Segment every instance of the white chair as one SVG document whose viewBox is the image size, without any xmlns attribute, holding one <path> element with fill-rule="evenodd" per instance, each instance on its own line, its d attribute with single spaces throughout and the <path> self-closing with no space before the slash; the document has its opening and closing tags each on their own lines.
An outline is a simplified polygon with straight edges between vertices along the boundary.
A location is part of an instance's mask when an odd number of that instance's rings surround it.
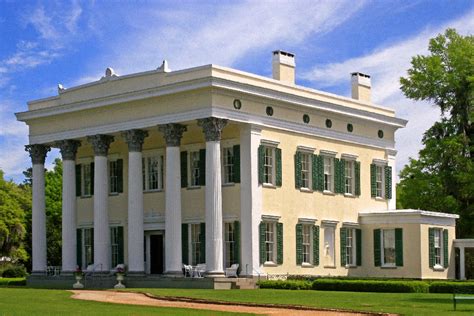
<svg viewBox="0 0 474 316">
<path fill-rule="evenodd" d="M 227 278 L 232 277 L 238 278 L 237 272 L 239 267 L 239 264 L 232 264 L 231 267 L 225 269 L 225 275 Z"/>
<path fill-rule="evenodd" d="M 193 270 L 191 265 L 187 265 L 183 264 L 184 274 L 185 279 L 187 277 L 193 277 Z"/>
<path fill-rule="evenodd" d="M 194 277 L 196 277 L 200 278 L 204 277 L 204 276 L 206 269 L 206 264 L 198 264 L 195 269 Z"/>
</svg>

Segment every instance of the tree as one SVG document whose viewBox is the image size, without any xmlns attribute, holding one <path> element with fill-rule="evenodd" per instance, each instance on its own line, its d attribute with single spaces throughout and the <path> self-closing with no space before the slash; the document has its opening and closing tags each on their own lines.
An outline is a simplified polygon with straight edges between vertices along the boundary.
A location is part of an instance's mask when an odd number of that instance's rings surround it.
<svg viewBox="0 0 474 316">
<path fill-rule="evenodd" d="M 464 147 L 464 153 L 474 159 L 474 36 L 461 36 L 453 29 L 447 29 L 445 34 L 441 34 L 430 40 L 429 47 L 430 55 L 426 56 L 418 55 L 411 60 L 412 68 L 408 70 L 408 77 L 400 79 L 401 89 L 407 97 L 416 100 L 424 100 L 435 103 L 443 113 L 448 115 L 456 128 L 455 134 L 463 135 Z"/>
</svg>

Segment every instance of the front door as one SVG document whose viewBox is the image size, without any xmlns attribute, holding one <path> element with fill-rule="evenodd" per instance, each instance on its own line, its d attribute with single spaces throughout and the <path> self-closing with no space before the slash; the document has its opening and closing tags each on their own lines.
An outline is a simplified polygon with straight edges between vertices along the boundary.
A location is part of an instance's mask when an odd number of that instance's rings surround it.
<svg viewBox="0 0 474 316">
<path fill-rule="evenodd" d="M 153 274 L 163 274 L 163 235 L 159 234 L 161 235 L 150 235 L 150 273 Z"/>
</svg>

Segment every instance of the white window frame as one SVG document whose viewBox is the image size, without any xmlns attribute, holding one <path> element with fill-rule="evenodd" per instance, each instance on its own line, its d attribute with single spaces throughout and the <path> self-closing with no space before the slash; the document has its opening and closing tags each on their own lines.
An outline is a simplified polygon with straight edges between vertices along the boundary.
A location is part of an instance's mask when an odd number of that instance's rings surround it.
<svg viewBox="0 0 474 316">
<path fill-rule="evenodd" d="M 92 264 L 95 263 L 91 260 L 88 262 L 87 258 L 92 259 L 94 255 L 93 252 L 93 242 L 92 244 L 93 234 L 92 227 L 83 227 L 85 228 L 81 228 L 82 232 L 82 246 L 81 244 L 82 252 L 82 256 L 81 261 L 84 268 L 87 268 L 88 264 Z M 87 237 L 89 238 L 86 238 L 86 231 L 87 233 Z M 89 251 L 91 253 L 88 255 Z"/>
<path fill-rule="evenodd" d="M 303 151 L 300 151 L 301 155 L 301 184 L 303 189 L 310 190 L 312 189 L 312 153 L 307 152 Z M 307 177 L 306 182 L 307 182 L 305 185 L 304 175 L 306 174 Z M 304 164 L 307 164 L 306 169 L 303 168 Z"/>
<path fill-rule="evenodd" d="M 118 261 L 119 248 L 118 237 L 118 226 L 111 226 L 110 229 L 111 237 L 110 241 L 111 249 L 111 267 L 114 268 L 119 264 L 121 263 L 119 262 Z M 114 256 L 116 261 L 115 263 L 114 261 Z"/>
<path fill-rule="evenodd" d="M 355 160 L 348 159 L 344 159 L 345 163 L 344 168 L 345 173 L 344 174 L 345 179 L 344 180 L 344 194 L 350 196 L 354 196 L 355 194 Z"/>
<path fill-rule="evenodd" d="M 165 158 L 163 150 L 156 150 L 150 151 L 143 152 L 142 160 L 143 184 L 143 192 L 159 192 L 164 190 L 164 186 L 165 180 L 164 182 L 165 170 Z M 158 168 L 157 173 L 157 188 L 150 188 L 150 176 L 149 159 L 157 159 Z"/>
<path fill-rule="evenodd" d="M 351 267 L 356 266 L 357 264 L 356 260 L 357 246 L 356 240 L 357 236 L 355 228 L 346 228 L 346 244 L 345 242 L 346 248 L 346 266 Z"/>
<path fill-rule="evenodd" d="M 380 233 L 381 242 L 380 240 L 381 250 L 381 266 L 384 267 L 396 267 L 396 243 L 395 239 L 396 237 L 395 233 L 395 229 L 389 228 L 391 229 L 381 229 L 381 235 Z M 387 233 L 393 233 L 393 262 L 385 262 L 385 234 L 389 234 Z"/>
<path fill-rule="evenodd" d="M 200 174 L 200 170 L 199 166 L 201 162 L 200 161 L 200 149 L 193 149 L 188 151 L 188 187 L 193 188 L 201 187 L 200 186 L 200 177 L 205 176 Z M 198 175 L 197 179 L 195 175 L 195 173 L 194 175 L 193 171 L 197 171 Z M 197 162 L 197 166 L 193 166 L 193 162 Z M 197 156 L 197 159 L 193 159 L 196 158 L 192 156 Z"/>
<path fill-rule="evenodd" d="M 187 226 L 189 226 L 189 246 L 190 244 L 189 251 L 189 256 L 191 264 L 194 265 L 200 264 L 200 263 L 205 261 L 205 258 L 201 258 L 202 255 L 200 249 L 201 251 L 201 223 L 191 223 Z"/>
<path fill-rule="evenodd" d="M 266 221 L 264 222 L 265 226 L 265 264 L 276 264 L 277 260 L 277 222 L 271 221 Z"/>
<path fill-rule="evenodd" d="M 315 225 L 307 224 L 302 224 L 302 255 L 303 259 L 302 261 L 302 265 L 312 265 L 313 263 L 313 226 Z M 309 238 L 306 241 L 305 238 Z"/>
<path fill-rule="evenodd" d="M 264 185 L 275 186 L 276 184 L 276 158 L 275 149 L 276 147 L 264 145 L 264 164 L 263 169 L 264 167 L 263 183 Z M 271 161 L 269 162 L 267 161 L 269 160 Z"/>
<path fill-rule="evenodd" d="M 234 255 L 235 251 L 236 244 L 235 233 L 235 223 L 233 222 L 225 222 L 224 225 L 224 264 L 225 268 L 227 268 L 231 266 L 235 261 Z"/>
<path fill-rule="evenodd" d="M 434 243 L 434 269 L 444 269 L 444 260 L 443 241 L 444 243 L 443 236 L 443 229 L 439 228 L 435 228 L 433 231 Z M 438 236 L 438 247 L 436 247 L 436 240 Z M 437 254 L 437 249 L 439 252 L 439 254 Z M 438 261 L 439 258 L 439 263 Z"/>
<path fill-rule="evenodd" d="M 91 174 L 93 171 L 91 167 L 93 160 L 92 158 L 83 158 L 78 160 L 78 164 L 80 164 L 81 168 L 81 179 L 80 183 L 81 187 L 80 189 L 81 193 L 80 197 L 84 198 L 91 197 L 92 195 L 92 191 L 94 184 L 91 180 Z M 86 179 L 91 182 L 90 185 L 89 190 L 90 191 L 86 192 Z M 87 168 L 89 169 L 89 173 L 87 178 L 85 177 Z"/>
<path fill-rule="evenodd" d="M 114 156 L 113 159 L 109 157 L 108 162 L 109 183 L 109 194 L 111 195 L 115 195 L 119 194 L 118 189 L 118 175 L 117 162 L 118 158 Z M 112 165 L 114 165 L 113 169 Z"/>
<path fill-rule="evenodd" d="M 335 157 L 331 155 L 323 155 L 324 181 L 324 189 L 323 187 L 324 192 L 330 193 L 334 193 L 334 159 Z M 330 163 L 330 165 L 327 164 L 328 160 Z"/>
<path fill-rule="evenodd" d="M 234 156 L 233 147 L 234 146 L 231 145 L 227 146 L 223 146 L 222 149 L 222 180 L 222 184 L 225 185 L 230 185 L 235 184 L 233 180 L 235 171 L 234 169 L 235 163 Z M 232 163 L 229 163 L 226 158 L 228 158 L 228 156 L 229 152 L 231 156 Z M 232 172 L 229 173 L 229 168 Z"/>
<path fill-rule="evenodd" d="M 327 224 L 323 226 L 324 234 L 324 244 L 323 257 L 325 262 L 324 263 L 324 267 L 330 268 L 334 268 L 336 266 L 335 255 L 335 235 L 336 225 L 327 225 Z M 330 260 L 330 262 L 326 261 Z"/>
</svg>

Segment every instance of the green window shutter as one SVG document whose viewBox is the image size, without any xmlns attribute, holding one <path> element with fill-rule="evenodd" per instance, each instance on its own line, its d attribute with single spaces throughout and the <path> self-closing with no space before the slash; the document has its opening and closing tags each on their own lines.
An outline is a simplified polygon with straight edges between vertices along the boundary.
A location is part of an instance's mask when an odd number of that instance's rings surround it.
<svg viewBox="0 0 474 316">
<path fill-rule="evenodd" d="M 206 167 L 206 153 L 205 149 L 200 149 L 199 152 L 199 185 L 201 186 L 205 186 L 206 170 L 205 165 Z"/>
<path fill-rule="evenodd" d="M 312 169 L 312 190 L 316 191 L 317 189 L 318 191 L 318 156 L 313 154 L 311 157 Z"/>
<path fill-rule="evenodd" d="M 118 193 L 123 193 L 123 159 L 118 159 L 117 162 L 117 189 Z"/>
<path fill-rule="evenodd" d="M 82 229 L 77 229 L 76 232 L 76 256 L 77 266 L 81 268 L 82 270 Z"/>
<path fill-rule="evenodd" d="M 205 263 L 206 261 L 206 236 L 205 223 L 201 223 L 200 226 L 200 247 L 201 259 L 201 263 Z"/>
<path fill-rule="evenodd" d="M 340 180 L 341 176 L 340 163 L 340 159 L 336 158 L 333 159 L 334 165 L 334 192 L 337 193 L 341 193 L 340 185 L 341 186 Z"/>
<path fill-rule="evenodd" d="M 280 148 L 275 148 L 275 152 L 276 168 L 276 185 L 277 187 L 281 187 L 282 185 L 282 152 Z"/>
<path fill-rule="evenodd" d="M 302 247 L 303 241 L 303 225 L 301 224 L 296 224 L 296 263 L 297 265 L 301 265 L 303 261 L 303 251 Z"/>
<path fill-rule="evenodd" d="M 241 259 L 240 250 L 240 239 L 241 233 L 240 222 L 238 221 L 234 221 L 234 254 L 235 262 L 233 263 L 237 263 L 240 264 L 240 257 Z"/>
<path fill-rule="evenodd" d="M 371 188 L 371 197 L 376 197 L 376 166 L 375 164 L 371 164 L 370 166 L 370 170 Z"/>
<path fill-rule="evenodd" d="M 435 263 L 434 244 L 434 228 L 430 228 L 428 229 L 429 237 L 429 267 L 432 268 L 434 267 Z"/>
<path fill-rule="evenodd" d="M 264 182 L 264 165 L 265 147 L 262 145 L 260 145 L 258 149 L 258 172 L 259 184 L 263 184 Z"/>
<path fill-rule="evenodd" d="M 283 265 L 283 223 L 277 223 L 277 264 L 281 265 L 282 263 Z"/>
<path fill-rule="evenodd" d="M 392 199 L 392 167 L 388 166 L 386 166 L 384 167 L 385 177 L 385 198 L 388 199 Z"/>
<path fill-rule="evenodd" d="M 183 223 L 181 226 L 181 234 L 182 254 L 182 260 L 183 264 L 188 264 L 189 262 L 188 257 L 189 253 L 188 234 L 188 224 Z"/>
<path fill-rule="evenodd" d="M 345 160 L 343 159 L 341 159 L 339 163 L 340 174 L 339 181 L 340 182 L 339 187 L 339 193 L 344 194 L 345 192 Z"/>
<path fill-rule="evenodd" d="M 187 153 L 186 151 L 182 151 L 180 154 L 181 178 L 181 186 L 182 188 L 186 188 L 188 186 L 188 182 L 187 171 L 188 170 L 187 165 Z"/>
<path fill-rule="evenodd" d="M 358 161 L 356 161 L 354 165 L 355 181 L 355 194 L 356 196 L 360 196 L 361 195 L 360 170 L 360 162 Z"/>
<path fill-rule="evenodd" d="M 324 157 L 320 155 L 319 157 L 318 155 L 318 163 L 317 161 L 318 166 L 317 170 L 318 176 L 318 191 L 324 191 Z"/>
<path fill-rule="evenodd" d="M 374 264 L 376 267 L 381 266 L 381 230 L 379 229 L 375 229 L 373 232 L 374 252 Z"/>
<path fill-rule="evenodd" d="M 91 170 L 90 174 L 91 184 L 91 191 L 90 189 L 91 195 L 94 195 L 94 173 L 95 173 L 94 169 L 94 165 L 95 165 L 93 161 L 90 165 Z"/>
<path fill-rule="evenodd" d="M 448 231 L 449 230 L 445 229 L 443 231 L 443 264 L 444 268 L 448 268 L 449 264 L 448 241 Z"/>
<path fill-rule="evenodd" d="M 264 264 L 266 262 L 266 258 L 265 239 L 265 223 L 263 222 L 262 221 L 259 225 L 259 230 L 260 252 L 260 264 Z"/>
<path fill-rule="evenodd" d="M 236 183 L 240 183 L 240 167 L 241 169 L 240 162 L 240 145 L 234 145 L 233 148 L 233 182 Z"/>
<path fill-rule="evenodd" d="M 318 266 L 319 264 L 319 235 L 320 231 L 319 226 L 314 225 L 313 228 L 313 265 Z"/>
<path fill-rule="evenodd" d="M 118 228 L 117 226 L 118 232 L 118 264 L 120 264 L 124 263 L 124 231 L 123 226 L 119 226 Z"/>
<path fill-rule="evenodd" d="M 347 229 L 342 227 L 340 229 L 340 246 L 341 266 L 346 266 L 347 262 L 346 261 L 346 241 Z"/>
<path fill-rule="evenodd" d="M 403 232 L 402 228 L 396 228 L 395 231 L 395 242 L 396 262 L 396 266 L 403 266 Z"/>
<path fill-rule="evenodd" d="M 302 186 L 301 181 L 301 172 L 302 168 L 301 161 L 301 152 L 299 152 L 297 151 L 294 156 L 295 162 L 295 188 L 299 189 Z"/>
<path fill-rule="evenodd" d="M 362 242 L 361 229 L 356 229 L 356 264 L 357 266 L 361 266 L 362 264 L 362 257 L 361 259 L 362 253 Z"/>
<path fill-rule="evenodd" d="M 81 169 L 82 165 L 81 164 L 77 164 L 75 167 L 75 172 L 76 180 L 75 178 L 76 188 L 76 196 L 79 197 L 81 196 Z"/>
</svg>

